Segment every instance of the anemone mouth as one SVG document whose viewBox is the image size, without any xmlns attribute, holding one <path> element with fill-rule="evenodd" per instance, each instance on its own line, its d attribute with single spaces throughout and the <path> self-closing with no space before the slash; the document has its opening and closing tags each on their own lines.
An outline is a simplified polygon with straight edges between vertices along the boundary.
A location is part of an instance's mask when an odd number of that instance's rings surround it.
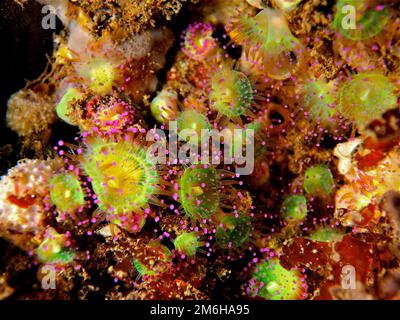
<svg viewBox="0 0 400 320">
<path fill-rule="evenodd" d="M 93 188 L 100 202 L 99 207 L 106 212 L 112 214 L 118 214 L 141 210 L 148 202 L 150 197 L 156 193 L 157 174 L 152 165 L 146 158 L 146 153 L 144 149 L 137 145 L 125 142 L 121 142 L 101 143 L 90 150 L 90 151 L 84 158 L 83 164 L 84 169 L 91 179 Z"/>
<path fill-rule="evenodd" d="M 263 117 L 265 119 L 266 123 L 267 130 L 271 130 L 271 131 L 276 133 L 279 132 L 288 125 L 290 117 L 290 112 L 281 105 L 275 103 L 271 103 L 267 105 L 267 110 Z"/>
<path fill-rule="evenodd" d="M 268 114 L 268 118 L 273 125 L 275 126 L 283 124 L 285 120 L 281 113 L 280 113 L 275 110 L 273 110 Z"/>
<path fill-rule="evenodd" d="M 191 218 L 197 219 L 210 218 L 216 211 L 220 203 L 219 189 L 220 183 L 220 178 L 216 169 L 211 166 L 205 167 L 199 165 L 193 168 L 187 168 L 184 172 L 180 180 L 180 194 L 179 194 L 181 203 L 187 215 Z"/>
</svg>

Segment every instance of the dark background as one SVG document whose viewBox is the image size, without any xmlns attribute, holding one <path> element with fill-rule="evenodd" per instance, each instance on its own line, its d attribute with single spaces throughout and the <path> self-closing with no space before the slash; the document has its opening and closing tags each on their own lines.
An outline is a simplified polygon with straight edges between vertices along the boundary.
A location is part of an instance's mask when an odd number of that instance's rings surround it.
<svg viewBox="0 0 400 320">
<path fill-rule="evenodd" d="M 1 44 L 0 105 L 0 175 L 6 174 L 8 168 L 14 165 L 18 159 L 19 147 L 20 142 L 16 134 L 11 131 L 6 125 L 5 117 L 7 109 L 7 102 L 10 96 L 25 86 L 26 80 L 33 80 L 39 76 L 45 68 L 47 63 L 47 59 L 46 55 L 51 56 L 53 45 L 53 32 L 59 32 L 61 29 L 61 22 L 57 20 L 57 30 L 46 30 L 41 27 L 41 20 L 44 15 L 41 12 L 42 6 L 34 1 L 28 1 L 23 8 L 18 4 L 12 0 L 0 0 L 0 38 Z"/>
</svg>

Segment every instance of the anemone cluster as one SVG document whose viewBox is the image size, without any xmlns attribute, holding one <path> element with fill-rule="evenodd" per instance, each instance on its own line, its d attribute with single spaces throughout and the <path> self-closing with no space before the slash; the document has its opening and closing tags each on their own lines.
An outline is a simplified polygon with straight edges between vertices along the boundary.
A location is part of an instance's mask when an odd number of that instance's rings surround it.
<svg viewBox="0 0 400 320">
<path fill-rule="evenodd" d="M 5 122 L 20 140 L 13 151 L 20 158 L 0 179 L 0 230 L 2 257 L 0 261 L 0 297 L 14 299 L 250 299 L 262 300 L 315 299 L 400 299 L 400 6 L 397 0 L 246 0 L 96 1 L 36 0 L 39 4 L 54 6 L 64 29 L 54 34 L 54 48 L 43 75 L 9 97 Z M 49 270 L 54 274 L 54 291 L 43 284 Z M 22 8 L 28 1 L 18 1 Z"/>
</svg>

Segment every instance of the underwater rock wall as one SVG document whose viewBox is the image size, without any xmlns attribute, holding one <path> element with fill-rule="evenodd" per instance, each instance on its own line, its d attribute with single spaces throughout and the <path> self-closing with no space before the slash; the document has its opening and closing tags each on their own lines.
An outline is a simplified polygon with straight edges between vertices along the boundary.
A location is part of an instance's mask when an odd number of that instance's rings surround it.
<svg viewBox="0 0 400 320">
<path fill-rule="evenodd" d="M 395 0 L 264 0 L 197 0 L 93 1 L 37 0 L 42 10 L 42 28 L 53 29 L 53 48 L 46 67 L 7 98 L 3 123 L 14 133 L 0 149 L 1 166 L 9 168 L 0 179 L 0 299 L 180 299 L 398 299 L 400 275 L 400 3 Z M 15 3 L 24 16 L 34 0 L 20 0 Z"/>
</svg>

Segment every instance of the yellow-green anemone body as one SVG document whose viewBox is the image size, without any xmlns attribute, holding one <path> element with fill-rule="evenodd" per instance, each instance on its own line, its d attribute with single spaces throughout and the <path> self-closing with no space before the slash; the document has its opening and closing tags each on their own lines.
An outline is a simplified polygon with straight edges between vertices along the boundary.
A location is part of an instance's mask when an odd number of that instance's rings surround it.
<svg viewBox="0 0 400 320">
<path fill-rule="evenodd" d="M 152 163 L 146 159 L 146 151 L 143 147 L 136 143 L 124 140 L 119 142 L 97 140 L 89 146 L 89 147 L 83 158 L 82 164 L 85 171 L 90 178 L 93 188 L 99 201 L 99 208 L 110 214 L 137 213 L 141 213 L 148 203 L 150 198 L 155 194 L 157 189 L 158 175 L 154 169 Z"/>
</svg>

